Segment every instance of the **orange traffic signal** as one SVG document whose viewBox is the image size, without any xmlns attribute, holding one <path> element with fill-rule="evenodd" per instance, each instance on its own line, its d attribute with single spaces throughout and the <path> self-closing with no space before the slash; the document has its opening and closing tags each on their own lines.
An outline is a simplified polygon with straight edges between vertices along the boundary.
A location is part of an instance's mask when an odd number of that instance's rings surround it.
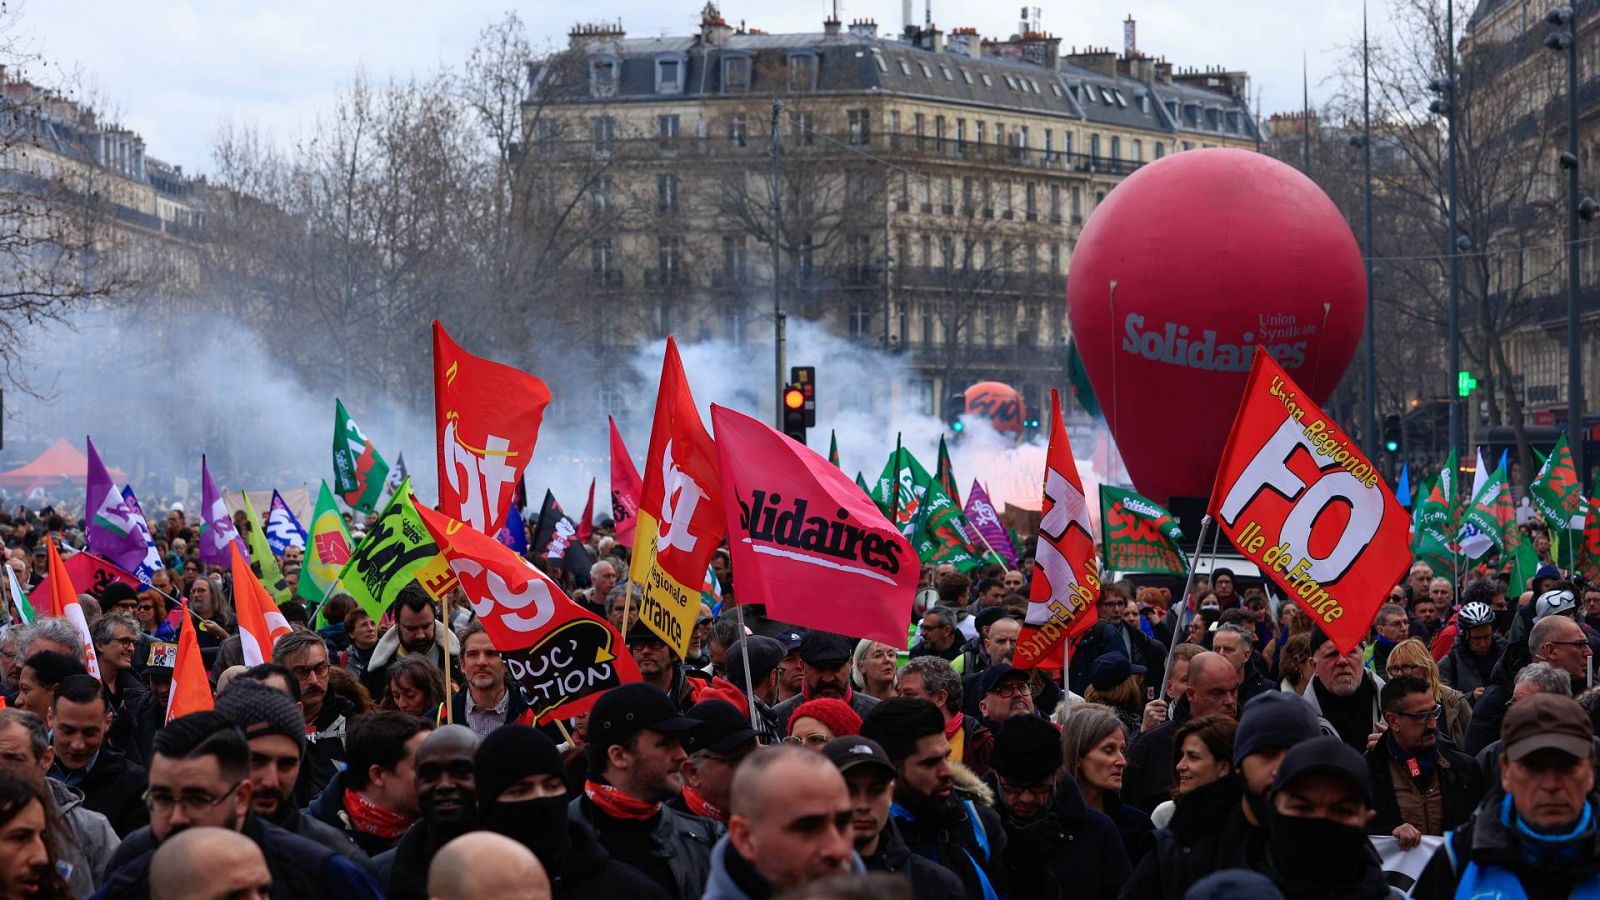
<svg viewBox="0 0 1600 900">
<path fill-rule="evenodd" d="M 805 400 L 805 396 L 803 390 L 798 387 L 787 387 L 783 394 L 783 403 L 786 408 L 792 410 L 799 410 L 804 406 Z"/>
</svg>

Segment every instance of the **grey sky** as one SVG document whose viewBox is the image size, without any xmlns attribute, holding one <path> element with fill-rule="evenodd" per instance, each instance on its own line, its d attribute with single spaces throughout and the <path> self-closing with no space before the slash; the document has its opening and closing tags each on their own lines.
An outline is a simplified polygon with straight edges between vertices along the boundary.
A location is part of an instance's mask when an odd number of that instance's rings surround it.
<svg viewBox="0 0 1600 900">
<path fill-rule="evenodd" d="M 150 154 L 198 172 L 208 169 L 210 138 L 227 118 L 264 127 L 282 138 L 312 133 L 316 117 L 359 66 L 377 79 L 424 73 L 462 59 L 481 27 L 513 8 L 523 17 L 535 46 L 563 43 L 574 20 L 620 20 L 630 35 L 685 34 L 695 29 L 703 0 L 596 0 L 583 4 L 482 0 L 23 0 L 12 34 L 45 61 L 33 70 L 45 80 L 75 74 L 108 102 L 116 118 L 145 136 Z M 1313 99 L 1330 92 L 1340 46 L 1359 39 L 1362 8 L 1356 0 L 1074 0 L 1042 4 L 1044 28 L 1062 38 L 1064 47 L 1092 44 L 1121 48 L 1123 19 L 1131 13 L 1138 22 L 1138 48 L 1183 66 L 1221 65 L 1249 71 L 1264 114 L 1300 108 L 1302 51 L 1308 58 Z M 823 2 L 756 3 L 722 0 L 725 19 L 771 32 L 818 31 L 829 6 Z M 1022 2 L 962 4 L 933 0 L 933 19 L 944 31 L 971 25 L 987 37 L 1015 33 Z M 900 27 L 899 0 L 840 0 L 843 19 L 873 17 L 883 30 Z M 1386 26 L 1385 8 L 1374 1 L 1371 17 L 1375 36 Z M 924 0 L 914 0 L 919 21 Z"/>
</svg>

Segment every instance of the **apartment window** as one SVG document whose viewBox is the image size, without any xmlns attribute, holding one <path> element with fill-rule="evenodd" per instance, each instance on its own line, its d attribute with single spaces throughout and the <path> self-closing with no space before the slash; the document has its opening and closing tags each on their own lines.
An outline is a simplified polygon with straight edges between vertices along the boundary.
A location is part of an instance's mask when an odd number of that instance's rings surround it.
<svg viewBox="0 0 1600 900">
<path fill-rule="evenodd" d="M 602 175 L 595 178 L 591 188 L 591 208 L 594 216 L 602 216 L 609 212 L 611 207 L 612 187 L 612 180 L 610 175 Z"/>
<path fill-rule="evenodd" d="M 1071 213 L 1071 219 L 1073 224 L 1081 224 L 1083 220 L 1082 211 L 1082 187 L 1074 185 L 1071 189 L 1071 197 L 1070 201 Z"/>
<path fill-rule="evenodd" d="M 1111 159 L 1113 163 L 1121 161 L 1121 150 L 1120 137 L 1113 135 L 1110 139 L 1110 149 Z"/>
<path fill-rule="evenodd" d="M 994 219 L 994 194 L 991 182 L 985 180 L 982 184 L 982 210 L 983 218 L 988 219 Z"/>
<path fill-rule="evenodd" d="M 1026 220 L 1032 222 L 1037 220 L 1037 184 L 1033 182 L 1028 182 L 1025 186 L 1025 206 Z"/>
<path fill-rule="evenodd" d="M 921 72 L 925 79 L 929 80 L 933 79 L 932 73 L 929 67 L 924 63 L 919 62 L 918 65 Z"/>
<path fill-rule="evenodd" d="M 1050 274 L 1058 277 L 1061 273 L 1061 247 L 1057 244 L 1052 244 L 1050 248 Z"/>
<path fill-rule="evenodd" d="M 917 113 L 913 114 L 913 123 L 914 135 L 916 139 L 916 144 L 919 149 L 925 147 L 925 115 L 922 113 Z"/>
<path fill-rule="evenodd" d="M 886 62 L 878 51 L 874 50 L 873 55 L 876 65 L 880 73 L 887 74 L 888 72 L 888 67 Z"/>
<path fill-rule="evenodd" d="M 983 121 L 976 121 L 976 143 L 980 146 L 986 142 L 987 123 Z"/>
<path fill-rule="evenodd" d="M 681 284 L 682 274 L 682 246 L 680 237 L 658 237 L 658 256 L 657 279 L 662 286 Z"/>
<path fill-rule="evenodd" d="M 1090 139 L 1090 154 L 1091 163 L 1098 163 L 1100 157 L 1101 147 L 1100 134 L 1091 134 Z"/>
<path fill-rule="evenodd" d="M 909 185 L 909 174 L 905 170 L 901 170 L 899 183 L 900 187 L 896 200 L 896 207 L 898 211 L 903 212 L 908 211 L 909 207 L 910 190 Z"/>
<path fill-rule="evenodd" d="M 684 59 L 675 57 L 656 59 L 656 94 L 676 94 L 681 93 L 683 79 Z"/>
<path fill-rule="evenodd" d="M 1046 161 L 1054 159 L 1054 134 L 1053 130 L 1047 128 L 1043 133 L 1044 137 L 1044 150 Z"/>
<path fill-rule="evenodd" d="M 744 340 L 744 310 L 741 304 L 735 303 L 729 303 L 722 306 L 723 337 L 725 341 L 742 344 Z"/>
<path fill-rule="evenodd" d="M 1062 221 L 1061 216 L 1061 190 L 1059 184 L 1051 184 L 1049 194 L 1049 219 L 1052 224 L 1058 224 Z"/>
<path fill-rule="evenodd" d="M 966 238 L 963 242 L 963 253 L 961 261 L 962 271 L 969 272 L 972 270 L 976 248 L 976 240 L 972 238 Z"/>
<path fill-rule="evenodd" d="M 1104 191 L 1097 191 L 1095 194 L 1095 205 L 1096 209 L 1104 199 L 1106 195 Z"/>
<path fill-rule="evenodd" d="M 934 267 L 934 260 L 932 252 L 932 238 L 928 235 L 923 235 L 920 239 L 920 259 L 921 267 L 926 271 L 931 271 Z"/>
<path fill-rule="evenodd" d="M 941 212 L 945 215 L 952 215 L 954 212 L 954 180 L 953 176 L 945 176 L 943 183 L 942 207 Z"/>
<path fill-rule="evenodd" d="M 550 119 L 541 118 L 535 123 L 534 132 L 534 146 L 539 153 L 549 153 L 555 149 L 558 136 L 559 128 L 556 122 Z"/>
<path fill-rule="evenodd" d="M 1075 151 L 1075 138 L 1073 132 L 1067 131 L 1064 135 L 1064 151 L 1069 158 Z"/>
<path fill-rule="evenodd" d="M 743 56 L 732 56 L 722 58 L 722 89 L 724 93 L 742 93 L 748 91 L 750 83 L 750 72 L 751 62 L 750 58 Z"/>
<path fill-rule="evenodd" d="M 1030 138 L 1029 127 L 1025 125 L 1020 125 L 1014 131 L 1014 135 L 1015 145 L 1025 151 L 1030 145 Z"/>
<path fill-rule="evenodd" d="M 1143 163 L 1143 147 L 1142 140 L 1135 138 L 1132 142 L 1132 160 L 1137 163 Z"/>
<path fill-rule="evenodd" d="M 747 262 L 745 239 L 744 235 L 726 235 L 722 237 L 723 261 L 723 276 L 729 284 L 738 284 L 745 281 Z"/>
<path fill-rule="evenodd" d="M 895 264 L 902 273 L 908 271 L 913 263 L 909 256 L 910 250 L 909 237 L 904 233 L 898 233 L 896 237 L 896 255 Z"/>
<path fill-rule="evenodd" d="M 788 74 L 789 90 L 794 91 L 807 92 L 815 90 L 817 78 L 818 57 L 811 53 L 794 53 L 788 57 Z"/>
<path fill-rule="evenodd" d="M 853 339 L 861 340 L 870 338 L 872 334 L 871 325 L 871 316 L 870 307 L 860 304 L 850 306 L 848 314 L 848 336 Z"/>
<path fill-rule="evenodd" d="M 958 152 L 964 150 L 967 140 L 967 121 L 963 118 L 956 119 L 956 139 Z"/>
<path fill-rule="evenodd" d="M 728 138 L 731 145 L 737 148 L 743 148 L 747 146 L 748 138 L 748 126 L 745 114 L 740 113 L 730 116 L 727 123 Z"/>
<path fill-rule="evenodd" d="M 973 180 L 969 177 L 963 177 L 962 182 L 962 214 L 967 217 L 972 217 L 975 211 L 974 200 Z"/>
<path fill-rule="evenodd" d="M 1027 275 L 1034 276 L 1038 274 L 1038 248 L 1036 244 L 1030 242 L 1025 245 L 1025 270 Z"/>
<path fill-rule="evenodd" d="M 965 69 L 960 69 L 961 74 L 964 81 L 967 85 L 972 85 L 974 82 L 972 77 L 969 71 Z"/>
<path fill-rule="evenodd" d="M 1012 195 L 1012 183 L 1008 180 L 1001 182 L 1001 192 L 998 204 L 1001 210 L 1001 215 L 1004 220 L 1013 220 L 1014 214 Z"/>
<path fill-rule="evenodd" d="M 659 174 L 657 178 L 658 202 L 658 212 L 665 213 L 672 213 L 677 211 L 678 205 L 678 179 L 676 175 L 666 174 Z"/>
<path fill-rule="evenodd" d="M 923 303 L 921 311 L 921 324 L 922 328 L 921 343 L 925 346 L 932 346 L 934 343 L 934 318 L 931 310 L 931 306 Z"/>
<path fill-rule="evenodd" d="M 940 66 L 943 76 L 947 82 L 953 82 L 954 80 L 952 71 L 947 65 L 941 64 Z"/>
<path fill-rule="evenodd" d="M 911 72 L 908 62 L 901 58 L 898 63 L 903 75 L 909 77 Z"/>
<path fill-rule="evenodd" d="M 848 131 L 848 139 L 850 144 L 863 145 L 870 143 L 869 118 L 869 111 L 864 109 L 856 109 L 847 111 Z"/>
<path fill-rule="evenodd" d="M 922 179 L 922 199 L 919 210 L 923 213 L 932 213 L 933 196 L 932 179 L 931 175 L 924 175 Z"/>
<path fill-rule="evenodd" d="M 897 109 L 889 112 L 889 123 L 890 143 L 891 149 L 898 149 L 900 145 L 901 122 L 900 113 Z"/>
<path fill-rule="evenodd" d="M 997 147 L 1005 144 L 1005 125 L 1001 122 L 994 122 L 994 142 Z"/>
<path fill-rule="evenodd" d="M 598 57 L 591 61 L 591 93 L 596 97 L 607 97 L 614 96 L 616 92 L 618 71 L 620 67 L 620 61 L 614 57 L 604 56 Z"/>
<path fill-rule="evenodd" d="M 798 144 L 805 145 L 813 144 L 816 131 L 814 125 L 814 114 L 807 112 L 800 112 L 793 115 L 790 120 L 791 124 L 791 136 L 793 141 Z"/>
<path fill-rule="evenodd" d="M 664 150 L 677 150 L 680 121 L 680 117 L 675 114 L 670 115 L 661 115 L 657 117 L 659 147 Z"/>
<path fill-rule="evenodd" d="M 1165 147 L 1163 142 L 1156 142 L 1154 148 L 1154 158 L 1159 159 L 1163 158 L 1165 154 Z"/>
<path fill-rule="evenodd" d="M 608 238 L 600 238 L 591 242 L 592 279 L 594 284 L 604 286 L 615 286 L 620 280 L 621 275 L 612 240 Z"/>
<path fill-rule="evenodd" d="M 937 152 L 943 153 L 945 147 L 946 125 L 945 117 L 942 115 L 936 115 L 934 120 L 935 132 L 935 148 Z"/>
<path fill-rule="evenodd" d="M 993 87 L 993 82 L 989 74 L 985 73 L 981 73 L 981 78 L 983 82 L 986 87 Z"/>
<path fill-rule="evenodd" d="M 592 138 L 594 153 L 605 154 L 611 152 L 613 144 L 615 124 L 614 119 L 608 116 L 601 116 L 592 118 Z"/>
<path fill-rule="evenodd" d="M 946 272 L 950 271 L 954 264 L 954 241 L 950 236 L 945 236 L 940 238 L 940 255 L 942 267 Z"/>
</svg>

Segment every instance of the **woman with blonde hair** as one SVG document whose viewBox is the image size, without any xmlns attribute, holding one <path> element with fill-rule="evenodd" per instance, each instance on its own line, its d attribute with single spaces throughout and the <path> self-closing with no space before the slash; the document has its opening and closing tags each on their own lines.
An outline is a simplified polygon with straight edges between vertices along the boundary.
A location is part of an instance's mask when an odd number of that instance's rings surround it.
<svg viewBox="0 0 1600 900">
<path fill-rule="evenodd" d="M 1433 697 L 1442 708 L 1442 714 L 1438 725 L 1439 734 L 1457 747 L 1461 748 L 1473 709 L 1462 693 L 1442 683 L 1438 667 L 1425 643 L 1417 638 L 1409 638 L 1395 645 L 1386 662 L 1386 678 L 1392 678 L 1404 675 L 1420 678 L 1430 684 Z"/>
<path fill-rule="evenodd" d="M 890 645 L 868 639 L 861 639 L 857 644 L 852 656 L 852 682 L 855 689 L 881 700 L 896 696 L 895 684 L 898 665 L 898 651 Z"/>
</svg>

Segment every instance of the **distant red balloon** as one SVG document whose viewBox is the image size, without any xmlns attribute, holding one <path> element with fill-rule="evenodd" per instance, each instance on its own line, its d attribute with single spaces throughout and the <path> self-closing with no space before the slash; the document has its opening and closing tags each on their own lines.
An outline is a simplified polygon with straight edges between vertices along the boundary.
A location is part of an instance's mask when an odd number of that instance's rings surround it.
<svg viewBox="0 0 1600 900">
<path fill-rule="evenodd" d="M 1256 348 L 1266 349 L 1317 402 L 1324 401 L 1341 379 L 1360 340 L 1365 316 L 1365 276 L 1360 250 L 1343 216 L 1321 189 L 1294 168 L 1257 153 L 1230 149 L 1204 149 L 1171 155 L 1141 168 L 1110 192 L 1087 222 L 1074 252 L 1067 295 L 1071 327 L 1088 375 L 1137 490 L 1157 501 L 1208 496 Z"/>
<path fill-rule="evenodd" d="M 969 414 L 986 417 L 997 431 L 1004 432 L 1021 433 L 1023 425 L 1023 404 L 1016 390 L 1007 384 L 996 382 L 982 382 L 967 388 L 965 392 L 966 408 Z"/>
</svg>

